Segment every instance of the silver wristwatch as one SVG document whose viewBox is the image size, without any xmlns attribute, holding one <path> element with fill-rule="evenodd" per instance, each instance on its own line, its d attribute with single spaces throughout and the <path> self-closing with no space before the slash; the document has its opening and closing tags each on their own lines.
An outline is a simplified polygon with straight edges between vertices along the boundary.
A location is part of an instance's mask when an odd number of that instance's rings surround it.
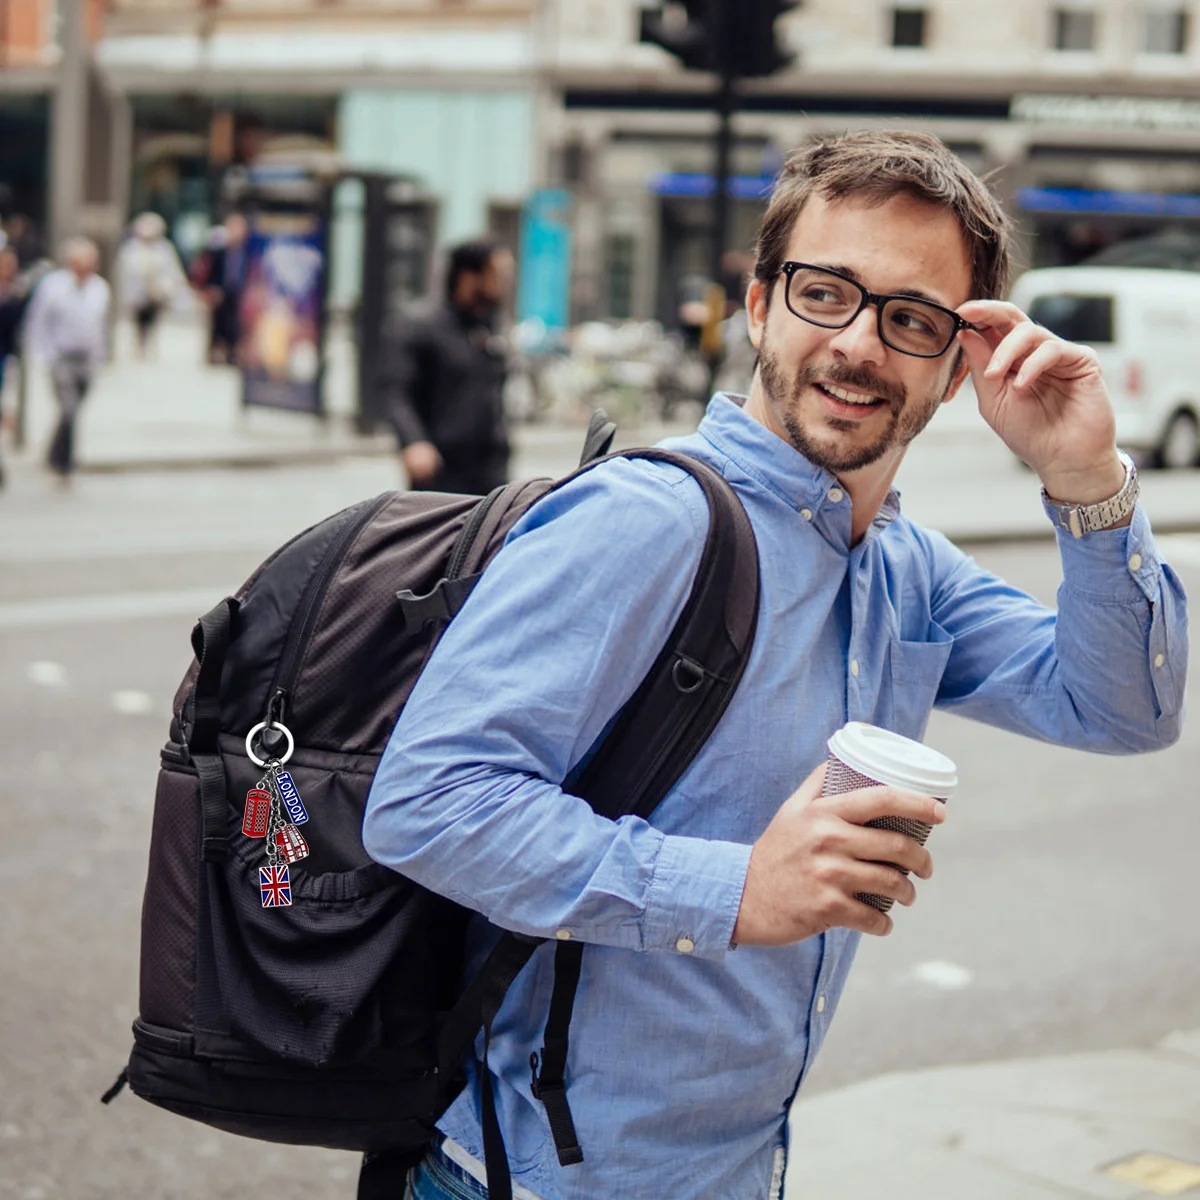
<svg viewBox="0 0 1200 1200">
<path fill-rule="evenodd" d="M 1123 452 L 1119 452 L 1119 457 L 1126 470 L 1125 482 L 1119 491 L 1113 496 L 1097 503 L 1084 505 L 1060 501 L 1051 497 L 1042 489 L 1043 503 L 1051 518 L 1078 539 L 1086 533 L 1112 527 L 1129 515 L 1135 507 L 1140 491 L 1140 484 L 1135 465 L 1130 457 Z"/>
</svg>

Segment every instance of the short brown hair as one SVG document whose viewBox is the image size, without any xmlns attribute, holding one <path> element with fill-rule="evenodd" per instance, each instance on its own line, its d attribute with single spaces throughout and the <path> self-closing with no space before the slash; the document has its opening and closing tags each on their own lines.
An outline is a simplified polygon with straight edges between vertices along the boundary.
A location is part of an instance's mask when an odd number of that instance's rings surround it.
<svg viewBox="0 0 1200 1200">
<path fill-rule="evenodd" d="M 815 193 L 830 201 L 856 195 L 881 204 L 901 193 L 953 211 L 962 229 L 971 255 L 972 299 L 1000 298 L 1008 288 L 1012 254 L 1012 229 L 1009 218 L 981 180 L 942 141 L 925 133 L 905 131 L 861 131 L 816 141 L 791 153 L 788 157 L 774 189 L 757 238 L 755 276 L 768 284 L 780 271 L 794 225 L 808 199 Z"/>
</svg>

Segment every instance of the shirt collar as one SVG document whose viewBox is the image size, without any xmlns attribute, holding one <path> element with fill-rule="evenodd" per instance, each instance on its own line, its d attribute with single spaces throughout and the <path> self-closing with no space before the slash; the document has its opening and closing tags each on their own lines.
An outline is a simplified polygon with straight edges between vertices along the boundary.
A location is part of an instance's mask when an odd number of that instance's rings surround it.
<svg viewBox="0 0 1200 1200">
<path fill-rule="evenodd" d="M 830 471 L 813 463 L 788 442 L 778 436 L 744 411 L 746 397 L 718 391 L 711 400 L 699 427 L 699 433 L 730 458 L 744 471 L 767 485 L 796 509 L 813 505 L 839 484 Z M 888 514 L 889 521 L 899 511 L 899 493 L 893 487 L 882 505 L 880 515 Z"/>
</svg>

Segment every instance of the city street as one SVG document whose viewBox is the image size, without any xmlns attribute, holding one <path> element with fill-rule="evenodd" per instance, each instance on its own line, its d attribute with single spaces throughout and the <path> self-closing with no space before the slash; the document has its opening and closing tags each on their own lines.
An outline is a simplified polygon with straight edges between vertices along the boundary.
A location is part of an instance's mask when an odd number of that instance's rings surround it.
<svg viewBox="0 0 1200 1200">
<path fill-rule="evenodd" d="M 3 814 L 0 1028 L 0 1198 L 146 1197 L 192 1200 L 244 1197 L 270 1185 L 330 1199 L 351 1196 L 358 1161 L 347 1154 L 271 1146 L 230 1137 L 157 1111 L 126 1092 L 108 1109 L 97 1101 L 126 1058 L 137 999 L 138 923 L 158 750 L 165 736 L 171 697 L 190 657 L 188 638 L 194 617 L 235 586 L 274 546 L 310 521 L 398 482 L 390 454 L 297 467 L 82 474 L 69 491 L 57 491 L 31 463 L 19 464 L 0 500 L 0 810 Z M 898 911 L 894 935 L 865 945 L 806 1096 L 898 1069 L 1152 1044 L 1173 1030 L 1200 1027 L 1200 931 L 1194 913 L 1194 780 L 1200 772 L 1200 740 L 1192 727 L 1178 747 L 1147 759 L 1105 760 L 1048 748 L 935 713 L 927 740 L 960 763 L 961 791 L 931 845 L 938 870 L 914 909 Z M 1052 603 L 1059 573 L 1052 541 L 976 546 L 978 560 Z M 578 431 L 527 438 L 518 471 L 566 470 Z M 949 511 L 962 500 L 961 447 L 951 438 L 925 462 L 945 456 L 943 496 L 924 478 L 924 504 Z M 1163 540 L 1187 583 L 1200 587 L 1200 537 L 1180 532 Z M 1018 471 L 1002 481 L 1035 492 L 1034 480 Z"/>
</svg>

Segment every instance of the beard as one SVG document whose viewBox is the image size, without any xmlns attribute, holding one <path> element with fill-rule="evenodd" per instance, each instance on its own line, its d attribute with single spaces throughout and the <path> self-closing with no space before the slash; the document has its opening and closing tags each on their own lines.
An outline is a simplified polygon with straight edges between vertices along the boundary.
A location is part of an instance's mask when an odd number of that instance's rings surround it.
<svg viewBox="0 0 1200 1200">
<path fill-rule="evenodd" d="M 870 369 L 835 363 L 823 370 L 811 365 L 798 368 L 790 384 L 768 343 L 764 329 L 758 367 L 761 381 L 769 406 L 781 423 L 791 444 L 812 463 L 835 474 L 857 470 L 875 463 L 894 447 L 905 447 L 926 427 L 949 390 L 949 386 L 926 397 L 922 402 L 910 403 L 907 391 L 901 385 L 884 382 Z M 886 425 L 872 442 L 862 443 L 815 437 L 813 428 L 806 428 L 801 419 L 801 402 L 804 392 L 815 385 L 818 380 L 866 392 L 886 402 L 890 409 Z M 822 418 L 823 428 L 849 434 L 860 429 L 859 422 L 826 415 Z"/>
</svg>

